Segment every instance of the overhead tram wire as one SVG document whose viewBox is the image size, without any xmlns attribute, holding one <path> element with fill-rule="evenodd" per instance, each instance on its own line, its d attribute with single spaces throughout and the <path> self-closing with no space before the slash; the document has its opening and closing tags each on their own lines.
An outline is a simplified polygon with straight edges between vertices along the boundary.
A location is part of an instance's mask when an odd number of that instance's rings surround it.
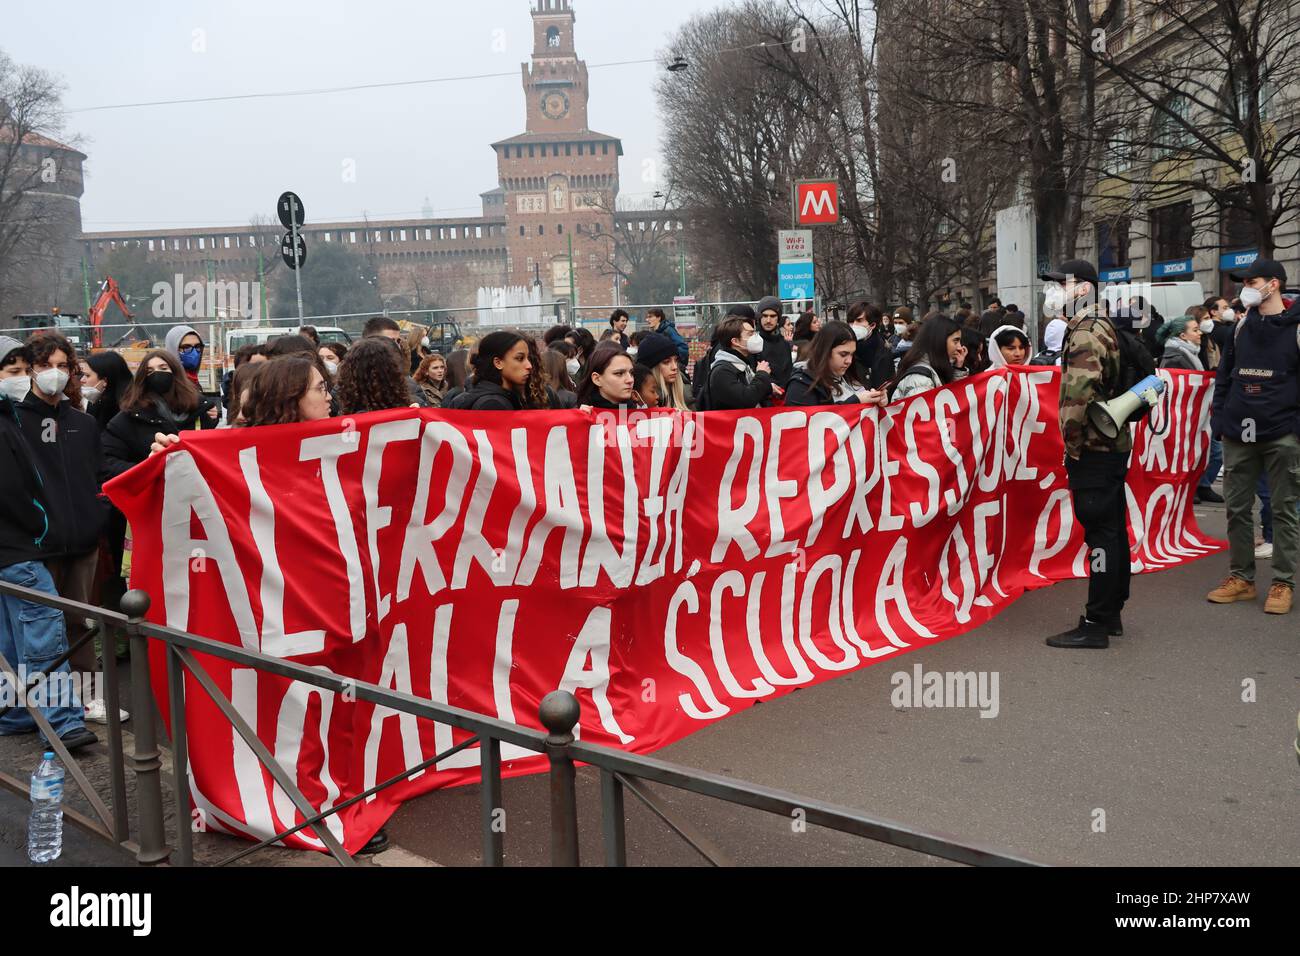
<svg viewBox="0 0 1300 956">
<path fill-rule="evenodd" d="M 340 93 L 490 79 L 518 77 L 518 70 L 514 71 L 375 83 L 301 90 L 250 93 L 105 105 L 65 109 L 66 115 L 102 111 L 262 99 L 300 97 L 336 94 Z M 589 70 L 632 65 L 640 65 L 663 62 L 661 57 L 654 57 L 587 65 Z M 718 55 L 768 47 L 784 47 L 796 42 L 792 40 L 781 43 L 762 42 L 718 51 Z"/>
</svg>

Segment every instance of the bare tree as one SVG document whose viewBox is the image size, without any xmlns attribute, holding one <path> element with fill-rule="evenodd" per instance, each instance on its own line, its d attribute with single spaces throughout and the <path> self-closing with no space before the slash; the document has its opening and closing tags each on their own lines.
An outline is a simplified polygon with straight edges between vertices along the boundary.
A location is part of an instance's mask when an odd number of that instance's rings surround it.
<svg viewBox="0 0 1300 956">
<path fill-rule="evenodd" d="M 1096 66 L 1107 85 L 1108 96 L 1099 116 L 1106 147 L 1090 171 L 1105 183 L 1106 211 L 1112 217 L 1145 217 L 1150 207 L 1203 197 L 1209 201 L 1192 202 L 1186 237 L 1189 250 L 1255 246 L 1265 257 L 1273 257 L 1280 244 L 1279 227 L 1300 201 L 1300 125 L 1280 122 L 1289 118 L 1300 76 L 1295 50 L 1300 40 L 1300 12 L 1292 0 L 1206 0 L 1197 4 L 1164 0 L 1133 0 L 1128 17 L 1099 32 L 1073 28 L 1068 37 L 1079 58 Z"/>
<path fill-rule="evenodd" d="M 63 124 L 61 83 L 44 70 L 17 64 L 0 50 L 0 286 L 18 305 L 25 290 L 33 291 L 48 285 L 52 294 L 64 283 L 57 278 L 52 284 L 44 281 L 50 258 L 60 258 L 69 240 L 65 198 L 57 196 L 69 152 L 55 137 L 60 137 Z"/>
</svg>

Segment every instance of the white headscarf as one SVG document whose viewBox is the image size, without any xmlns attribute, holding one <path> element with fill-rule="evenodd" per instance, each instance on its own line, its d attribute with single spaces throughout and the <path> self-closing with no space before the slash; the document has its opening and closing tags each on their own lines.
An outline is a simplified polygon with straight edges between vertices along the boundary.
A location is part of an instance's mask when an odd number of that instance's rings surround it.
<svg viewBox="0 0 1300 956">
<path fill-rule="evenodd" d="M 1018 326 L 1008 324 L 999 327 L 993 331 L 988 341 L 988 355 L 990 362 L 990 368 L 1006 367 L 1008 364 L 997 343 L 997 337 L 1007 331 L 1013 331 L 1024 338 L 1027 344 L 1026 363 L 1030 357 L 1032 350 L 1028 334 Z"/>
</svg>

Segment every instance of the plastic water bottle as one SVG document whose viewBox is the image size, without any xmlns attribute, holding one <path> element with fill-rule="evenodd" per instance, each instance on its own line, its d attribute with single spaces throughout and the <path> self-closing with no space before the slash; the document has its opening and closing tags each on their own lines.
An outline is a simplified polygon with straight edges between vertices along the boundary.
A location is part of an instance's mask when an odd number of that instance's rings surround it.
<svg viewBox="0 0 1300 956">
<path fill-rule="evenodd" d="M 31 809 L 28 831 L 28 855 L 31 862 L 44 863 L 57 859 L 62 851 L 62 801 L 65 773 L 64 769 L 58 764 L 52 751 L 46 751 L 40 764 L 31 777 L 30 786 Z"/>
</svg>

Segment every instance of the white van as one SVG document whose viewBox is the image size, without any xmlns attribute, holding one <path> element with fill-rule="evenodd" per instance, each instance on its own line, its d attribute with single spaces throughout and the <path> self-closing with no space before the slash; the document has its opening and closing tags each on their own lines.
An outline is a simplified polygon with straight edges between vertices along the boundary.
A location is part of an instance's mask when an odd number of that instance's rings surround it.
<svg viewBox="0 0 1300 956">
<path fill-rule="evenodd" d="M 1103 286 L 1102 295 L 1109 309 L 1134 297 L 1143 297 L 1166 320 L 1184 315 L 1190 307 L 1204 304 L 1206 295 L 1200 283 L 1193 281 L 1130 281 Z"/>
<path fill-rule="evenodd" d="M 275 338 L 296 333 L 297 327 L 271 327 L 249 328 L 228 330 L 226 334 L 226 355 L 231 356 L 240 348 L 249 345 L 262 345 Z M 333 342 L 340 342 L 349 345 L 353 342 L 352 337 L 339 327 L 318 327 L 316 329 L 322 343 Z"/>
</svg>

